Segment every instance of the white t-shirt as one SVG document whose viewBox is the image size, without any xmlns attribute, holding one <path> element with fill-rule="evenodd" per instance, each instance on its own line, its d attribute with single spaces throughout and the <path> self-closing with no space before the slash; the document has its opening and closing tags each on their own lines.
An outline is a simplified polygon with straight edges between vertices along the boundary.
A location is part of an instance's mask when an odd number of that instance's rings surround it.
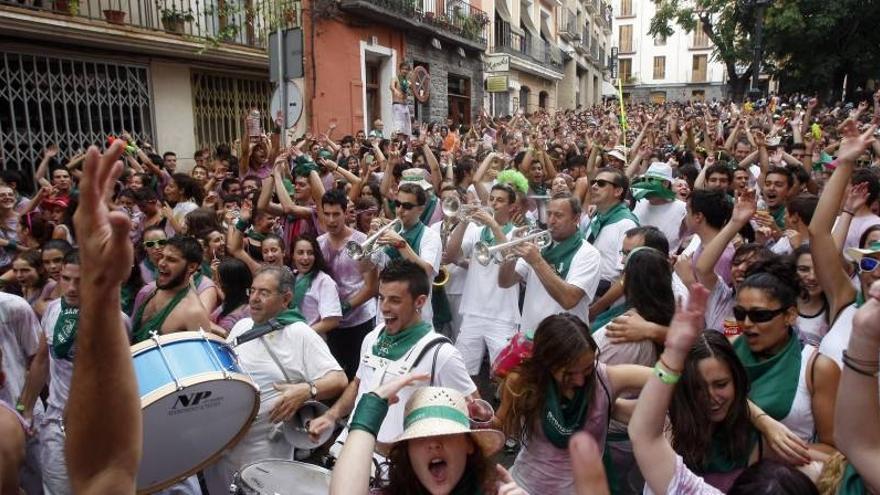
<svg viewBox="0 0 880 495">
<path fill-rule="evenodd" d="M 485 266 L 481 265 L 473 255 L 474 251 L 474 245 L 481 240 L 482 227 L 471 224 L 467 228 L 462 241 L 462 254 L 470 261 L 459 313 L 516 324 L 520 322 L 519 299 L 519 288 L 518 284 L 506 289 L 498 285 L 498 277 L 500 265 L 492 262 Z"/>
<path fill-rule="evenodd" d="M 521 258 L 516 261 L 516 272 L 526 284 L 526 291 L 523 306 L 520 329 L 531 337 L 540 322 L 548 316 L 560 313 L 570 313 L 580 318 L 586 322 L 590 303 L 596 291 L 600 279 L 599 275 L 600 253 L 589 243 L 584 241 L 572 260 L 571 266 L 564 281 L 583 290 L 583 296 L 575 306 L 568 310 L 564 309 L 548 292 L 530 265 Z"/>
<path fill-rule="evenodd" d="M 419 257 L 429 263 L 433 268 L 429 281 L 432 281 L 437 274 L 441 263 L 442 249 L 440 237 L 438 232 L 429 228 L 425 228 L 420 239 L 419 250 Z M 372 256 L 372 263 L 377 266 L 380 272 L 391 261 L 384 249 L 380 249 Z M 432 286 L 429 284 L 428 302 L 424 306 L 422 312 L 422 317 L 424 321 L 432 321 L 433 313 L 430 301 L 431 299 Z M 385 322 L 380 310 L 377 315 L 377 323 Z"/>
<path fill-rule="evenodd" d="M 249 373 L 262 392 L 273 391 L 273 384 L 286 382 L 284 374 L 266 349 L 266 345 L 270 347 L 293 383 L 318 380 L 331 371 L 341 371 L 342 369 L 332 355 L 323 339 L 305 323 L 297 322 L 259 338 L 238 345 L 235 349 L 243 369 Z M 251 318 L 245 318 L 235 324 L 229 334 L 227 341 L 231 343 L 234 339 L 252 328 L 255 324 Z"/>
<path fill-rule="evenodd" d="M 671 252 L 675 252 L 679 248 L 681 229 L 682 223 L 686 215 L 686 202 L 677 199 L 667 203 L 652 205 L 647 198 L 637 201 L 633 212 L 639 220 L 640 225 L 657 227 L 667 238 Z"/>
<path fill-rule="evenodd" d="M 337 286 L 335 282 L 329 275 L 320 270 L 315 276 L 310 286 L 303 299 L 300 309 L 308 325 L 312 325 L 317 322 L 325 318 L 338 316 L 342 316 L 341 306 Z"/>
<path fill-rule="evenodd" d="M 459 351 L 451 344 L 443 343 L 427 351 L 419 363 L 410 372 L 433 374 L 434 378 L 433 386 L 452 388 L 467 396 L 474 393 L 477 389 L 469 374 Z M 391 405 L 377 437 L 378 442 L 390 442 L 403 432 L 403 413 L 406 402 L 418 386 L 410 386 L 401 390 L 398 394 L 399 401 L 395 404 Z M 384 381 L 375 376 L 374 370 L 366 366 L 362 361 L 357 371 L 356 375 L 360 382 L 355 404 L 355 409 L 363 394 L 371 392 Z M 361 357 L 372 353 L 372 348 L 384 325 L 381 325 L 364 337 L 361 347 Z M 396 375 L 386 375 L 385 380 L 392 379 Z M 430 331 L 429 336 L 435 337 L 440 335 Z M 434 352 L 437 352 L 436 366 L 434 366 Z M 432 385 L 426 381 L 422 386 Z M 344 432 L 338 441 L 343 441 Z"/>
<path fill-rule="evenodd" d="M 617 279 L 620 274 L 619 263 L 623 240 L 625 236 L 625 232 L 638 226 L 635 222 L 627 218 L 619 221 L 613 224 L 603 226 L 597 238 L 594 240 L 593 245 L 600 253 L 601 259 L 599 275 L 600 280 L 605 280 L 612 281 Z M 591 293 L 590 298 L 595 294 Z"/>
<path fill-rule="evenodd" d="M 831 326 L 827 334 L 824 335 L 819 346 L 819 352 L 835 361 L 839 368 L 843 369 L 843 351 L 847 348 L 852 332 L 852 324 L 857 308 L 855 304 L 850 304 L 842 309 Z"/>
<path fill-rule="evenodd" d="M 41 330 L 39 321 L 30 305 L 21 297 L 6 293 L 0 292 L 0 350 L 2 350 L 2 371 L 5 376 L 5 382 L 0 389 L 0 399 L 10 404 L 15 404 L 20 396 L 23 388 L 28 368 L 29 359 L 36 354 L 39 347 Z"/>
</svg>

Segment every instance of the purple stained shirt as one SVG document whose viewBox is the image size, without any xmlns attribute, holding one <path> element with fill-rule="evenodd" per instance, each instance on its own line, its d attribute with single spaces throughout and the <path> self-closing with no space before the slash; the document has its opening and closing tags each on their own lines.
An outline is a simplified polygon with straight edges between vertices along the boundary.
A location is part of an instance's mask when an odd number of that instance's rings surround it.
<svg viewBox="0 0 880 495">
<path fill-rule="evenodd" d="M 731 273 L 732 263 L 735 251 L 736 250 L 732 243 L 729 243 L 718 260 L 715 265 L 715 273 L 720 276 L 727 285 L 732 285 L 732 278 Z M 703 251 L 704 245 L 701 243 L 697 248 L 692 258 L 692 267 L 695 268 L 697 260 Z"/>
<path fill-rule="evenodd" d="M 368 237 L 364 233 L 354 230 L 339 250 L 334 249 L 330 242 L 329 234 L 324 234 L 318 237 L 318 242 L 325 260 L 328 272 L 337 285 L 340 302 L 346 301 L 364 286 L 365 282 L 361 273 L 359 263 L 351 259 L 344 251 L 344 245 L 349 241 L 362 242 Z M 359 325 L 375 317 L 376 313 L 376 306 L 375 299 L 370 299 L 344 316 L 339 325 L 340 328 L 347 328 Z"/>
</svg>

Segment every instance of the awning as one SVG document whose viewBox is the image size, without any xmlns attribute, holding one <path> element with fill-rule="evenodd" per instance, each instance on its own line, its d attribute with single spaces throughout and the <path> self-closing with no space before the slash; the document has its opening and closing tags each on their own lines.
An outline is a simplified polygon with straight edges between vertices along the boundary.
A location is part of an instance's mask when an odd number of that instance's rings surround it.
<svg viewBox="0 0 880 495">
<path fill-rule="evenodd" d="M 617 96 L 618 90 L 614 85 L 607 81 L 602 80 L 602 92 L 603 96 Z"/>
<path fill-rule="evenodd" d="M 496 12 L 501 19 L 503 21 L 511 25 L 511 15 L 509 10 L 507 6 L 507 0 L 496 0 L 495 3 L 496 8 Z"/>
<path fill-rule="evenodd" d="M 543 35 L 545 40 L 553 42 L 554 39 L 551 33 L 548 22 L 549 16 L 542 16 L 541 21 L 541 32 Z"/>
<path fill-rule="evenodd" d="M 532 36 L 536 38 L 540 37 L 540 33 L 534 24 L 529 14 L 525 11 L 521 11 L 520 16 L 521 22 L 525 28 Z"/>
</svg>

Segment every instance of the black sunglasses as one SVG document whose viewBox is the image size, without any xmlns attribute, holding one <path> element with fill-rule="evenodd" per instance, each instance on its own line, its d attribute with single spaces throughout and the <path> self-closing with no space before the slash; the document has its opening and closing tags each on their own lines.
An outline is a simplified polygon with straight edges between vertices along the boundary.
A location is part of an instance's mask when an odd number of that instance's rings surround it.
<svg viewBox="0 0 880 495">
<path fill-rule="evenodd" d="M 407 210 L 421 206 L 423 205 L 417 204 L 406 202 L 402 202 L 398 200 L 394 200 L 394 204 L 396 208 L 401 208 Z"/>
<path fill-rule="evenodd" d="M 788 308 L 786 307 L 781 307 L 773 310 L 767 309 L 756 309 L 748 310 L 740 306 L 734 306 L 733 311 L 734 317 L 737 322 L 744 322 L 747 316 L 752 323 L 762 323 L 767 322 L 773 319 L 777 316 L 785 312 Z"/>
<path fill-rule="evenodd" d="M 609 181 L 602 179 L 595 179 L 591 181 L 591 185 L 596 185 L 599 187 L 603 188 L 609 186 L 618 187 L 622 187 L 615 183 L 616 182 Z"/>
</svg>

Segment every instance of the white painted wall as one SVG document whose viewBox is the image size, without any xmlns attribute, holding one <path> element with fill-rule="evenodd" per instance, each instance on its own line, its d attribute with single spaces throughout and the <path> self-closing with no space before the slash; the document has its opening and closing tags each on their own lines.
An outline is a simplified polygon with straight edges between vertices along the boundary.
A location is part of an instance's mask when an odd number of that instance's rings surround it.
<svg viewBox="0 0 880 495">
<path fill-rule="evenodd" d="M 150 64 L 156 127 L 154 148 L 160 155 L 166 151 L 174 151 L 178 157 L 178 171 L 188 171 L 194 164 L 193 156 L 196 148 L 194 129 L 193 101 L 189 66 L 181 64 L 154 62 Z"/>
</svg>

